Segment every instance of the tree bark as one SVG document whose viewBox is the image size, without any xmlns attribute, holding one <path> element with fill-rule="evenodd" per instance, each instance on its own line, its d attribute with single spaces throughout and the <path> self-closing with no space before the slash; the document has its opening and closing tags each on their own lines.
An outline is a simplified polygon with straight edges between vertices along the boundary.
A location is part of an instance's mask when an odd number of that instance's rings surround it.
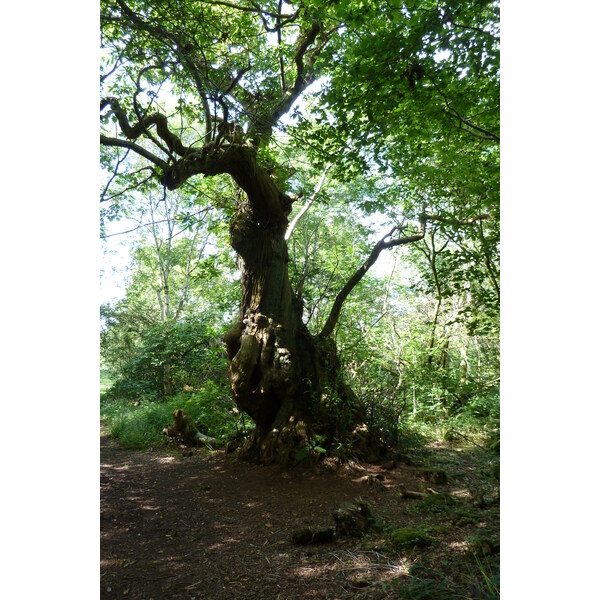
<svg viewBox="0 0 600 600">
<path fill-rule="evenodd" d="M 288 197 L 281 193 L 266 171 L 254 159 L 251 152 L 246 157 L 231 169 L 231 175 L 246 192 L 246 197 L 238 206 L 230 227 L 230 242 L 240 257 L 242 298 L 238 319 L 224 338 L 227 347 L 232 395 L 239 409 L 249 414 L 257 425 L 256 430 L 243 448 L 242 455 L 265 463 L 293 461 L 297 452 L 307 446 L 309 438 L 318 433 L 331 440 L 345 438 L 365 416 L 357 398 L 341 378 L 335 345 L 329 337 L 311 336 L 302 320 L 302 303 L 294 297 L 288 275 L 288 252 L 285 237 L 291 205 Z"/>
</svg>

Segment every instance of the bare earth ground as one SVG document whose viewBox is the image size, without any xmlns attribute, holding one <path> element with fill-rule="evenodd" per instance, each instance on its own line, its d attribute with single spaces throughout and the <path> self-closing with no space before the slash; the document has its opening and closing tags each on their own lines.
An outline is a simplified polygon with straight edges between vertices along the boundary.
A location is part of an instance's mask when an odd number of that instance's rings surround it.
<svg viewBox="0 0 600 600">
<path fill-rule="evenodd" d="M 408 569 L 418 563 L 426 567 L 429 578 L 446 581 L 447 588 L 466 597 L 482 597 L 473 582 L 482 580 L 467 540 L 483 532 L 498 533 L 499 521 L 497 482 L 488 476 L 494 456 L 475 448 L 438 448 L 436 456 L 449 477 L 446 485 L 427 482 L 415 467 L 400 463 L 389 471 L 380 466 L 317 466 L 288 470 L 239 462 L 234 456 L 195 448 L 191 454 L 176 448 L 144 453 L 121 448 L 101 427 L 101 599 L 130 598 L 150 600 L 175 599 L 297 599 L 398 598 L 402 588 L 411 581 Z M 328 544 L 302 546 L 291 544 L 291 531 L 309 525 L 333 526 L 332 510 L 341 503 L 359 497 L 368 500 L 384 529 L 361 540 L 342 538 Z M 457 500 L 462 512 L 423 513 L 416 506 L 422 501 L 401 499 L 395 489 L 402 483 L 407 489 L 449 491 Z M 390 527 L 417 526 L 427 523 L 436 543 L 426 548 L 410 548 L 397 551 L 383 545 Z M 383 474 L 384 490 L 376 490 L 361 481 L 367 474 Z M 485 504 L 474 510 L 468 505 L 475 489 L 485 492 Z M 476 519 L 460 519 L 460 514 L 472 516 L 475 510 Z"/>
</svg>

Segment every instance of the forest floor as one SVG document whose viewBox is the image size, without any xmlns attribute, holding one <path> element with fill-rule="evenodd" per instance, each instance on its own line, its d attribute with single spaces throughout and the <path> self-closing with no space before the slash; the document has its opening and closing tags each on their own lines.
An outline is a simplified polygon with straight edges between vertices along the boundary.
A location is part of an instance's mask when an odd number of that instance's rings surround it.
<svg viewBox="0 0 600 600">
<path fill-rule="evenodd" d="M 484 580 L 499 573 L 499 483 L 491 472 L 499 457 L 472 445 L 433 444 L 427 451 L 427 465 L 444 471 L 448 481 L 405 461 L 386 466 L 350 464 L 340 465 L 333 461 L 285 470 L 277 466 L 261 466 L 240 461 L 221 450 L 169 448 L 158 451 L 139 452 L 125 449 L 109 436 L 106 426 L 101 425 L 101 588 L 100 599 L 132 598 L 148 600 L 181 599 L 279 599 L 486 598 L 491 585 Z M 332 512 L 340 503 L 361 497 L 372 505 L 376 526 L 362 539 L 342 537 L 331 543 L 315 545 L 293 545 L 291 539 L 292 531 L 309 526 L 334 526 Z M 424 501 L 403 498 L 397 489 L 403 485 L 407 490 L 445 492 L 453 498 L 451 504 L 427 505 Z M 414 527 L 428 538 L 430 545 L 394 545 L 391 534 L 398 527 Z M 365 476 L 378 476 L 384 485 L 368 486 Z"/>
</svg>

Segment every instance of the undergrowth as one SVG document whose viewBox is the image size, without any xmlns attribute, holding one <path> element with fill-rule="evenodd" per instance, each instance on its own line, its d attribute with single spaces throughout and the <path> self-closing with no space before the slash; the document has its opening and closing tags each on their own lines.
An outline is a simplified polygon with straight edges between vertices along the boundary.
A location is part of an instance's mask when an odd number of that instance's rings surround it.
<svg viewBox="0 0 600 600">
<path fill-rule="evenodd" d="M 209 380 L 200 388 L 190 392 L 181 392 L 172 397 L 161 400 L 147 395 L 136 401 L 129 399 L 114 399 L 105 393 L 101 394 L 101 415 L 108 423 L 111 436 L 116 437 L 121 444 L 129 448 L 145 450 L 162 446 L 166 443 L 161 430 L 171 424 L 173 411 L 177 408 L 183 409 L 194 421 L 199 431 L 222 441 L 252 426 L 252 419 L 239 413 L 230 397 L 228 387 Z M 499 452 L 499 425 L 493 420 L 471 414 L 460 414 L 433 422 L 429 419 L 421 420 L 418 415 L 409 417 L 398 423 L 394 449 L 420 461 L 424 460 L 426 453 L 425 447 L 428 442 L 438 440 L 468 442 L 483 449 L 489 449 Z M 104 387 L 109 385 L 104 379 Z"/>
<path fill-rule="evenodd" d="M 500 568 L 498 560 L 491 560 L 473 555 L 463 558 L 461 563 L 464 570 L 464 581 L 459 585 L 440 571 L 419 562 L 414 563 L 410 568 L 408 577 L 397 578 L 383 585 L 384 591 L 394 594 L 393 597 L 403 600 L 467 600 L 473 598 L 477 598 L 481 600 L 500 600 Z"/>
<path fill-rule="evenodd" d="M 228 394 L 227 389 L 208 381 L 199 389 L 192 392 L 182 392 L 162 401 L 143 400 L 135 402 L 121 399 L 114 400 L 100 399 L 101 417 L 107 421 L 110 435 L 118 439 L 119 443 L 128 448 L 144 450 L 153 449 L 165 445 L 166 438 L 161 431 L 173 423 L 173 410 L 182 409 L 193 419 L 199 431 L 222 442 L 252 424 L 249 418 L 240 416 Z"/>
</svg>

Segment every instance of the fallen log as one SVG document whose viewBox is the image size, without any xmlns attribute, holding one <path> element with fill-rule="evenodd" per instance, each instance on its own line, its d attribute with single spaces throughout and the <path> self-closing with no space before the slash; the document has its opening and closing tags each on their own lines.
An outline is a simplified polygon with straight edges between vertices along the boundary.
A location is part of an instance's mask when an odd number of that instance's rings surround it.
<svg viewBox="0 0 600 600">
<path fill-rule="evenodd" d="M 397 492 L 401 498 L 412 499 L 418 499 L 423 500 L 427 495 L 427 493 L 420 492 L 411 490 L 407 490 L 403 484 L 400 484 L 397 488 Z"/>
<path fill-rule="evenodd" d="M 335 541 L 335 532 L 333 527 L 321 528 L 314 528 L 308 527 L 303 529 L 297 530 L 292 533 L 292 543 L 299 545 L 308 545 L 326 543 L 330 543 Z"/>
</svg>

